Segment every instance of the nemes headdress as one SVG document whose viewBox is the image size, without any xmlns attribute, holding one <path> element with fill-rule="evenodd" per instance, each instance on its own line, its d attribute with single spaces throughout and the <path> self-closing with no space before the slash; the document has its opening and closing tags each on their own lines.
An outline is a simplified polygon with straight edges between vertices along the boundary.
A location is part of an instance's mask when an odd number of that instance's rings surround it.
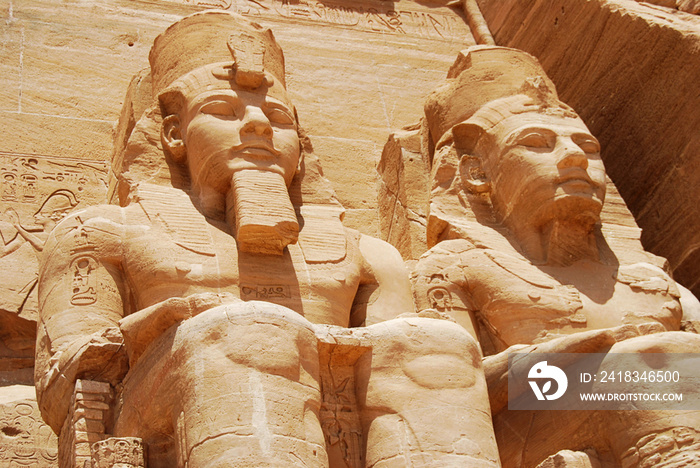
<svg viewBox="0 0 700 468">
<path fill-rule="evenodd" d="M 204 11 L 186 17 L 171 26 L 156 39 L 149 55 L 152 79 L 153 95 L 159 97 L 166 112 L 171 112 L 177 104 L 172 96 L 178 91 L 182 96 L 193 90 L 202 91 L 235 87 L 249 89 L 265 87 L 268 93 L 274 94 L 285 89 L 285 70 L 283 53 L 270 30 L 237 14 L 223 11 Z"/>
<path fill-rule="evenodd" d="M 456 125 L 470 119 L 478 113 L 491 124 L 513 113 L 519 113 L 537 109 L 556 108 L 574 113 L 569 107 L 560 102 L 553 82 L 549 79 L 537 59 L 521 50 L 495 46 L 475 46 L 460 52 L 458 58 L 449 70 L 446 82 L 430 94 L 424 107 L 424 111 L 432 143 L 436 144 L 444 134 Z"/>
</svg>

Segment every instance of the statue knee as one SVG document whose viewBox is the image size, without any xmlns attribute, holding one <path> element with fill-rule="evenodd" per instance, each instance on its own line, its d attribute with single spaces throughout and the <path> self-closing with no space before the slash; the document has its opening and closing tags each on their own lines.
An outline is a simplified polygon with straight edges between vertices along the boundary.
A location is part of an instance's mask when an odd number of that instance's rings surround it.
<svg viewBox="0 0 700 468">
<path fill-rule="evenodd" d="M 450 321 L 416 317 L 392 320 L 368 327 L 372 343 L 372 368 L 384 368 L 399 365 L 412 378 L 420 379 L 419 375 L 431 375 L 428 380 L 440 374 L 450 374 L 469 375 L 482 372 L 481 353 L 479 346 L 472 336 L 462 327 Z M 445 382 L 448 387 L 454 384 Z"/>
<path fill-rule="evenodd" d="M 251 301 L 222 306 L 211 309 L 183 323 L 177 333 L 188 355 L 198 355 L 197 359 L 218 360 L 221 366 L 239 365 L 254 369 L 266 374 L 282 376 L 295 381 L 299 379 L 302 368 L 314 376 L 318 375 L 317 345 L 313 325 L 297 313 L 278 305 Z"/>
<path fill-rule="evenodd" d="M 700 335 L 684 332 L 663 332 L 639 336 L 615 343 L 610 350 L 611 353 L 695 353 L 700 352 Z"/>
<path fill-rule="evenodd" d="M 361 404 L 364 433 L 367 447 L 367 466 L 379 467 L 404 466 L 408 462 L 425 466 L 466 466 L 497 467 L 498 453 L 491 423 L 488 396 L 479 347 L 469 333 L 460 326 L 448 321 L 416 317 L 389 321 L 369 327 L 368 332 L 372 345 L 371 358 L 363 356 L 365 366 L 358 375 L 365 379 L 358 387 L 358 400 Z"/>
<path fill-rule="evenodd" d="M 446 392 L 457 406 L 462 405 L 473 406 L 467 400 L 475 394 L 487 395 L 480 350 L 474 339 L 461 327 L 453 322 L 423 318 L 410 318 L 393 320 L 370 326 L 367 331 L 372 345 L 371 356 L 362 357 L 360 375 L 367 384 L 365 394 L 361 395 L 368 407 L 385 405 L 400 406 L 406 395 L 419 393 L 424 394 L 423 400 L 429 405 L 431 400 L 446 397 Z"/>
</svg>

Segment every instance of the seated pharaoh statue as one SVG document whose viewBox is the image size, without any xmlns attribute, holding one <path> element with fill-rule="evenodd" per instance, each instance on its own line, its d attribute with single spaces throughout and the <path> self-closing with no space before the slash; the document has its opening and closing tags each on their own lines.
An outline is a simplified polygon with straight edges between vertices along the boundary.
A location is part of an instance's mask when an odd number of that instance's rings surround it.
<svg viewBox="0 0 700 468">
<path fill-rule="evenodd" d="M 322 174 L 286 89 L 283 53 L 270 31 L 233 13 L 210 11 L 193 14 L 175 23 L 156 39 L 150 54 L 150 71 L 140 83 L 151 83 L 154 104 L 135 125 L 121 160 L 120 205 L 97 206 L 75 212 L 58 224 L 46 242 L 40 277 L 40 310 L 35 381 L 42 416 L 55 432 L 70 430 L 68 415 L 79 378 L 111 384 L 115 396 L 111 416 L 104 422 L 106 436 L 141 438 L 149 467 L 312 467 L 500 466 L 477 342 L 452 321 L 418 316 L 414 311 L 408 274 L 398 251 L 384 242 L 343 227 L 340 207 Z"/>
<path fill-rule="evenodd" d="M 535 58 L 519 50 L 479 45 L 460 53 L 445 82 L 430 95 L 425 106 L 423 147 L 432 160 L 430 205 L 427 232 L 429 250 L 419 259 L 412 276 L 417 310 L 435 309 L 450 315 L 479 341 L 483 352 L 496 434 L 503 466 L 533 467 L 560 450 L 595 449 L 601 466 L 692 466 L 672 464 L 698 458 L 700 418 L 697 412 L 643 411 L 507 411 L 506 365 L 508 352 L 614 353 L 633 352 L 699 352 L 700 340 L 696 334 L 680 331 L 682 320 L 679 289 L 665 270 L 665 260 L 644 251 L 639 241 L 639 231 L 616 192 L 617 202 L 604 210 L 607 181 L 598 142 L 575 112 L 559 100 L 555 87 Z"/>
</svg>

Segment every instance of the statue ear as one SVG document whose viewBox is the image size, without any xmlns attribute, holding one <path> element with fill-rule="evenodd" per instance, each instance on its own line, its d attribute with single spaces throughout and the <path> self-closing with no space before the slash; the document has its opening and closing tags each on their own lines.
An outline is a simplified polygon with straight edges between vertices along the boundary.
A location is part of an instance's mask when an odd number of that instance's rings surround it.
<svg viewBox="0 0 700 468">
<path fill-rule="evenodd" d="M 476 154 L 475 149 L 485 130 L 479 125 L 469 122 L 463 122 L 453 127 L 452 131 L 454 144 L 460 155 L 459 169 L 462 182 L 467 189 L 473 193 L 480 193 L 489 192 L 491 188 L 490 182 L 483 170 L 480 156 Z"/>
<path fill-rule="evenodd" d="M 166 117 L 163 121 L 161 129 L 161 140 L 163 147 L 167 149 L 175 162 L 180 163 L 184 162 L 186 158 L 186 149 L 182 137 L 179 118 L 175 113 Z"/>
<path fill-rule="evenodd" d="M 474 123 L 468 122 L 463 122 L 452 127 L 453 140 L 456 148 L 462 153 L 473 154 L 476 146 L 484 131 L 482 127 Z"/>
</svg>

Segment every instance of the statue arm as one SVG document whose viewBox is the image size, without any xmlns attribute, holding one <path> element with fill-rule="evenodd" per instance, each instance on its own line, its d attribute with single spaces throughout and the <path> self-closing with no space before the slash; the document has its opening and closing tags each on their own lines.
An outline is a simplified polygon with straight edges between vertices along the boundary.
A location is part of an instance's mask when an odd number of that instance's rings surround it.
<svg viewBox="0 0 700 468">
<path fill-rule="evenodd" d="M 508 388 L 508 355 L 515 352 L 524 354 L 535 353 L 561 353 L 576 354 L 603 353 L 607 352 L 616 340 L 614 329 L 603 329 L 601 330 L 592 330 L 562 337 L 543 343 L 527 345 L 523 344 L 514 345 L 495 355 L 485 357 L 483 363 L 488 387 L 491 410 L 492 414 L 496 415 L 508 405 L 508 396 L 514 397 L 529 389 L 526 380 Z"/>
<path fill-rule="evenodd" d="M 464 274 L 461 264 L 466 253 L 476 252 L 475 247 L 466 240 L 458 239 L 442 242 L 421 256 L 411 275 L 414 298 L 418 312 L 434 310 L 448 315 L 471 334 L 474 339 L 479 340 L 473 302 L 467 279 Z"/>
<path fill-rule="evenodd" d="M 363 235 L 359 238 L 359 247 L 363 260 L 361 280 L 354 302 L 351 320 L 351 325 L 358 326 L 362 324 L 369 325 L 395 318 L 401 314 L 414 311 L 408 274 L 404 263 L 398 251 L 391 245 L 381 240 Z"/>
<path fill-rule="evenodd" d="M 15 228 L 21 238 L 22 239 L 16 237 L 12 242 L 16 241 L 17 247 L 25 240 L 29 242 L 36 250 L 40 252 L 43 250 L 44 240 L 29 232 L 21 226 L 19 216 L 13 208 L 9 208 L 4 212 L 4 216 L 9 219 L 9 223 Z M 14 249 L 5 253 L 8 254 L 16 250 L 16 246 Z"/>
<path fill-rule="evenodd" d="M 83 212 L 80 216 L 69 217 L 56 227 L 46 243 L 39 279 L 39 293 L 40 315 L 37 334 L 35 381 L 40 408 L 45 419 L 55 431 L 59 430 L 68 411 L 76 379 L 84 378 L 117 384 L 127 372 L 128 366 L 118 322 L 124 313 L 124 284 L 119 263 L 120 239 L 118 232 L 110 232 L 112 226 L 98 226 L 104 222 L 82 222 L 90 215 Z"/>
<path fill-rule="evenodd" d="M 25 240 L 22 236 L 16 235 L 9 243 L 2 246 L 0 246 L 0 257 L 8 255 L 16 251 L 20 247 L 22 246 Z"/>
</svg>

